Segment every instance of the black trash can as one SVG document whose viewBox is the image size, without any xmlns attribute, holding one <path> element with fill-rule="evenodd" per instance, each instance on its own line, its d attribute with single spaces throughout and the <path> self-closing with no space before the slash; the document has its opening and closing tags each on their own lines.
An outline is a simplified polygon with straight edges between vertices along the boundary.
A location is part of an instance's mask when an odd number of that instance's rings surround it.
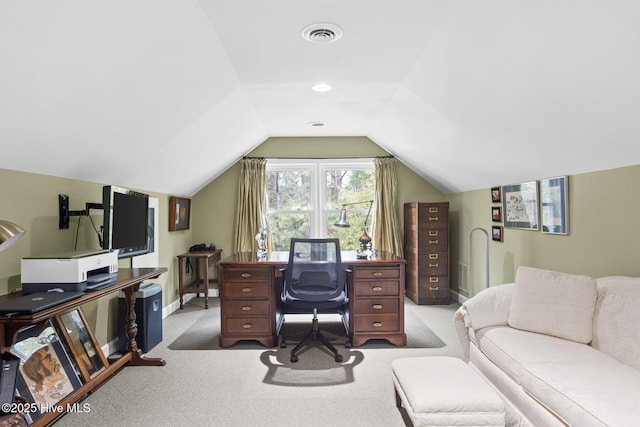
<svg viewBox="0 0 640 427">
<path fill-rule="evenodd" d="M 137 346 L 145 354 L 162 341 L 162 286 L 158 283 L 143 283 L 136 294 L 135 308 L 138 331 L 136 337 Z M 118 349 L 119 353 L 125 353 L 128 340 L 125 329 L 127 322 L 127 313 L 126 300 L 124 295 L 121 291 L 119 298 L 118 311 L 119 311 L 118 320 L 120 331 Z"/>
</svg>

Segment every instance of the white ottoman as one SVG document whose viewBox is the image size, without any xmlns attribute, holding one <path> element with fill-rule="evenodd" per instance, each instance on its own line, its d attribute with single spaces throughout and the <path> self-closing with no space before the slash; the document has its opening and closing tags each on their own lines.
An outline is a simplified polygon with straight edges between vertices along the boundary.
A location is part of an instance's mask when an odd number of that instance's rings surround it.
<svg viewBox="0 0 640 427">
<path fill-rule="evenodd" d="M 453 357 L 415 357 L 393 360 L 392 365 L 393 380 L 395 387 L 397 407 L 403 406 L 415 427 L 425 426 L 505 426 L 505 411 L 503 402 L 491 385 L 473 368 L 461 360 Z"/>
</svg>

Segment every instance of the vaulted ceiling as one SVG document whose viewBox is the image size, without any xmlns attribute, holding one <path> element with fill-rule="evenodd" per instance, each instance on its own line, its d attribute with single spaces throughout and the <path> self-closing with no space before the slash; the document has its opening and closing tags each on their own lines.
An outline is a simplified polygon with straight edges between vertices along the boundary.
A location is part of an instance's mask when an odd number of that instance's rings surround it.
<svg viewBox="0 0 640 427">
<path fill-rule="evenodd" d="M 4 168 L 188 196 L 192 195 L 270 136 L 367 136 L 447 194 L 534 179 L 640 164 L 640 3 L 636 0 L 320 0 L 64 0 L 0 0 L 0 167 Z M 313 23 L 330 23 L 342 29 L 342 38 L 329 43 L 313 43 L 301 37 L 303 29 Z M 329 83 L 334 90 L 318 94 L 310 89 L 317 82 Z M 325 126 L 309 126 L 313 122 L 325 122 Z"/>
</svg>

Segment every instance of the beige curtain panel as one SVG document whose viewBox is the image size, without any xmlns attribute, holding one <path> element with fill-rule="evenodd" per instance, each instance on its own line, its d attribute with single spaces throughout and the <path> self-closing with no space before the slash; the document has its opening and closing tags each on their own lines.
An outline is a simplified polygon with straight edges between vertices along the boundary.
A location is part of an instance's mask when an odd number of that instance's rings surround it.
<svg viewBox="0 0 640 427">
<path fill-rule="evenodd" d="M 245 158 L 241 160 L 241 169 L 239 187 L 239 193 L 237 219 L 236 223 L 237 227 L 235 237 L 235 252 L 255 252 L 258 248 L 258 244 L 256 240 L 256 235 L 262 228 L 267 226 L 267 205 L 266 182 L 266 159 L 260 158 Z"/>
<path fill-rule="evenodd" d="M 400 225 L 397 212 L 397 183 L 396 166 L 397 160 L 394 158 L 374 158 L 375 172 L 375 219 L 372 236 L 374 246 L 377 250 L 389 252 L 403 258 L 403 247 L 402 243 Z"/>
</svg>

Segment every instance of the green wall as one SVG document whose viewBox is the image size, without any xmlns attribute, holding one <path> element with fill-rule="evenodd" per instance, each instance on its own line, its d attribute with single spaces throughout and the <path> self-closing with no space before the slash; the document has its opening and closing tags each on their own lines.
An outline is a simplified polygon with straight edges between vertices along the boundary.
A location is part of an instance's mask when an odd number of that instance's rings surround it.
<svg viewBox="0 0 640 427">
<path fill-rule="evenodd" d="M 100 249 L 97 235 L 88 218 L 82 216 L 78 236 L 78 242 L 74 250 L 75 232 L 80 217 L 70 217 L 70 229 L 60 230 L 58 226 L 59 219 L 58 208 L 58 194 L 67 194 L 70 199 L 70 210 L 84 210 L 86 202 L 102 203 L 102 184 L 81 181 L 0 169 L 0 219 L 8 220 L 22 226 L 26 231 L 25 236 L 10 247 L 0 252 L 0 294 L 5 294 L 21 287 L 20 274 L 20 261 L 23 257 L 79 250 Z M 178 300 L 177 269 L 177 255 L 186 251 L 192 244 L 192 230 L 168 233 L 168 195 L 154 193 L 140 189 L 136 189 L 159 199 L 159 265 L 169 268 L 169 272 L 160 276 L 157 281 L 163 284 L 163 306 Z M 101 345 L 118 336 L 120 330 L 117 324 L 117 293 L 83 306 L 83 310 Z M 99 228 L 103 221 L 101 210 L 91 210 L 95 225 Z M 130 260 L 121 260 L 118 267 L 125 268 L 130 267 Z"/>
<path fill-rule="evenodd" d="M 535 231 L 515 229 L 504 229 L 504 242 L 489 242 L 490 262 L 490 284 L 494 285 L 513 281 L 517 267 L 524 265 L 596 277 L 611 275 L 640 276 L 640 224 L 637 219 L 640 206 L 637 188 L 640 183 L 640 165 L 623 168 L 569 176 L 569 235 L 553 235 Z M 491 207 L 490 188 L 461 193 L 449 196 L 452 213 L 452 287 L 465 296 L 470 295 L 461 265 L 469 265 L 468 234 L 473 227 L 481 227 L 490 232 L 492 225 L 498 225 L 491 221 Z M 474 232 L 471 257 L 472 283 L 471 296 L 485 286 L 484 266 L 485 260 L 484 237 L 478 232 Z M 540 179 L 545 177 L 532 177 L 532 179 Z"/>
<path fill-rule="evenodd" d="M 194 239 L 200 242 L 212 243 L 224 251 L 223 256 L 229 256 L 233 247 L 237 201 L 239 189 L 240 166 L 238 162 L 195 195 L 192 202 Z M 268 139 L 246 156 L 272 158 L 344 158 L 385 156 L 390 154 L 366 137 L 283 137 Z M 444 194 L 402 164 L 398 163 L 397 173 L 398 179 L 398 214 L 401 222 L 403 218 L 403 203 L 413 201 L 444 201 Z"/>
<path fill-rule="evenodd" d="M 491 285 L 513 281 L 518 266 L 526 265 L 597 277 L 608 275 L 640 276 L 640 224 L 637 220 L 640 204 L 636 189 L 640 181 L 640 165 L 623 168 L 577 175 L 569 177 L 569 235 L 551 235 L 536 231 L 504 229 L 504 243 L 489 241 Z M 102 184 L 0 169 L 0 218 L 17 223 L 28 231 L 24 238 L 0 253 L 0 295 L 20 288 L 20 259 L 27 256 L 73 250 L 78 217 L 72 217 L 69 230 L 58 230 L 58 194 L 69 194 L 71 210 L 82 210 L 86 202 L 101 202 Z M 177 255 L 183 253 L 194 243 L 213 243 L 228 256 L 233 246 L 240 166 L 237 162 L 206 186 L 192 198 L 191 231 L 168 232 L 168 195 L 137 189 L 159 199 L 160 206 L 159 249 L 160 265 L 170 270 L 157 280 L 163 284 L 163 307 L 175 304 L 178 299 Z M 476 227 L 492 230 L 490 188 L 446 196 L 399 162 L 398 169 L 398 216 L 403 221 L 403 203 L 413 201 L 429 202 L 450 201 L 452 289 L 464 296 L 473 295 L 484 287 L 484 236 L 475 232 L 471 258 L 472 288 L 469 292 L 465 267 L 469 265 L 468 232 Z M 331 158 L 383 156 L 389 154 L 366 137 L 318 138 L 270 138 L 247 155 L 277 158 Z M 104 344 L 118 335 L 116 294 L 83 307 L 100 343 Z M 79 228 L 77 250 L 98 249 L 98 241 L 90 222 L 84 217 Z M 102 224 L 101 211 L 92 212 L 96 226 Z M 128 259 L 119 262 L 122 268 L 130 266 Z"/>
</svg>

